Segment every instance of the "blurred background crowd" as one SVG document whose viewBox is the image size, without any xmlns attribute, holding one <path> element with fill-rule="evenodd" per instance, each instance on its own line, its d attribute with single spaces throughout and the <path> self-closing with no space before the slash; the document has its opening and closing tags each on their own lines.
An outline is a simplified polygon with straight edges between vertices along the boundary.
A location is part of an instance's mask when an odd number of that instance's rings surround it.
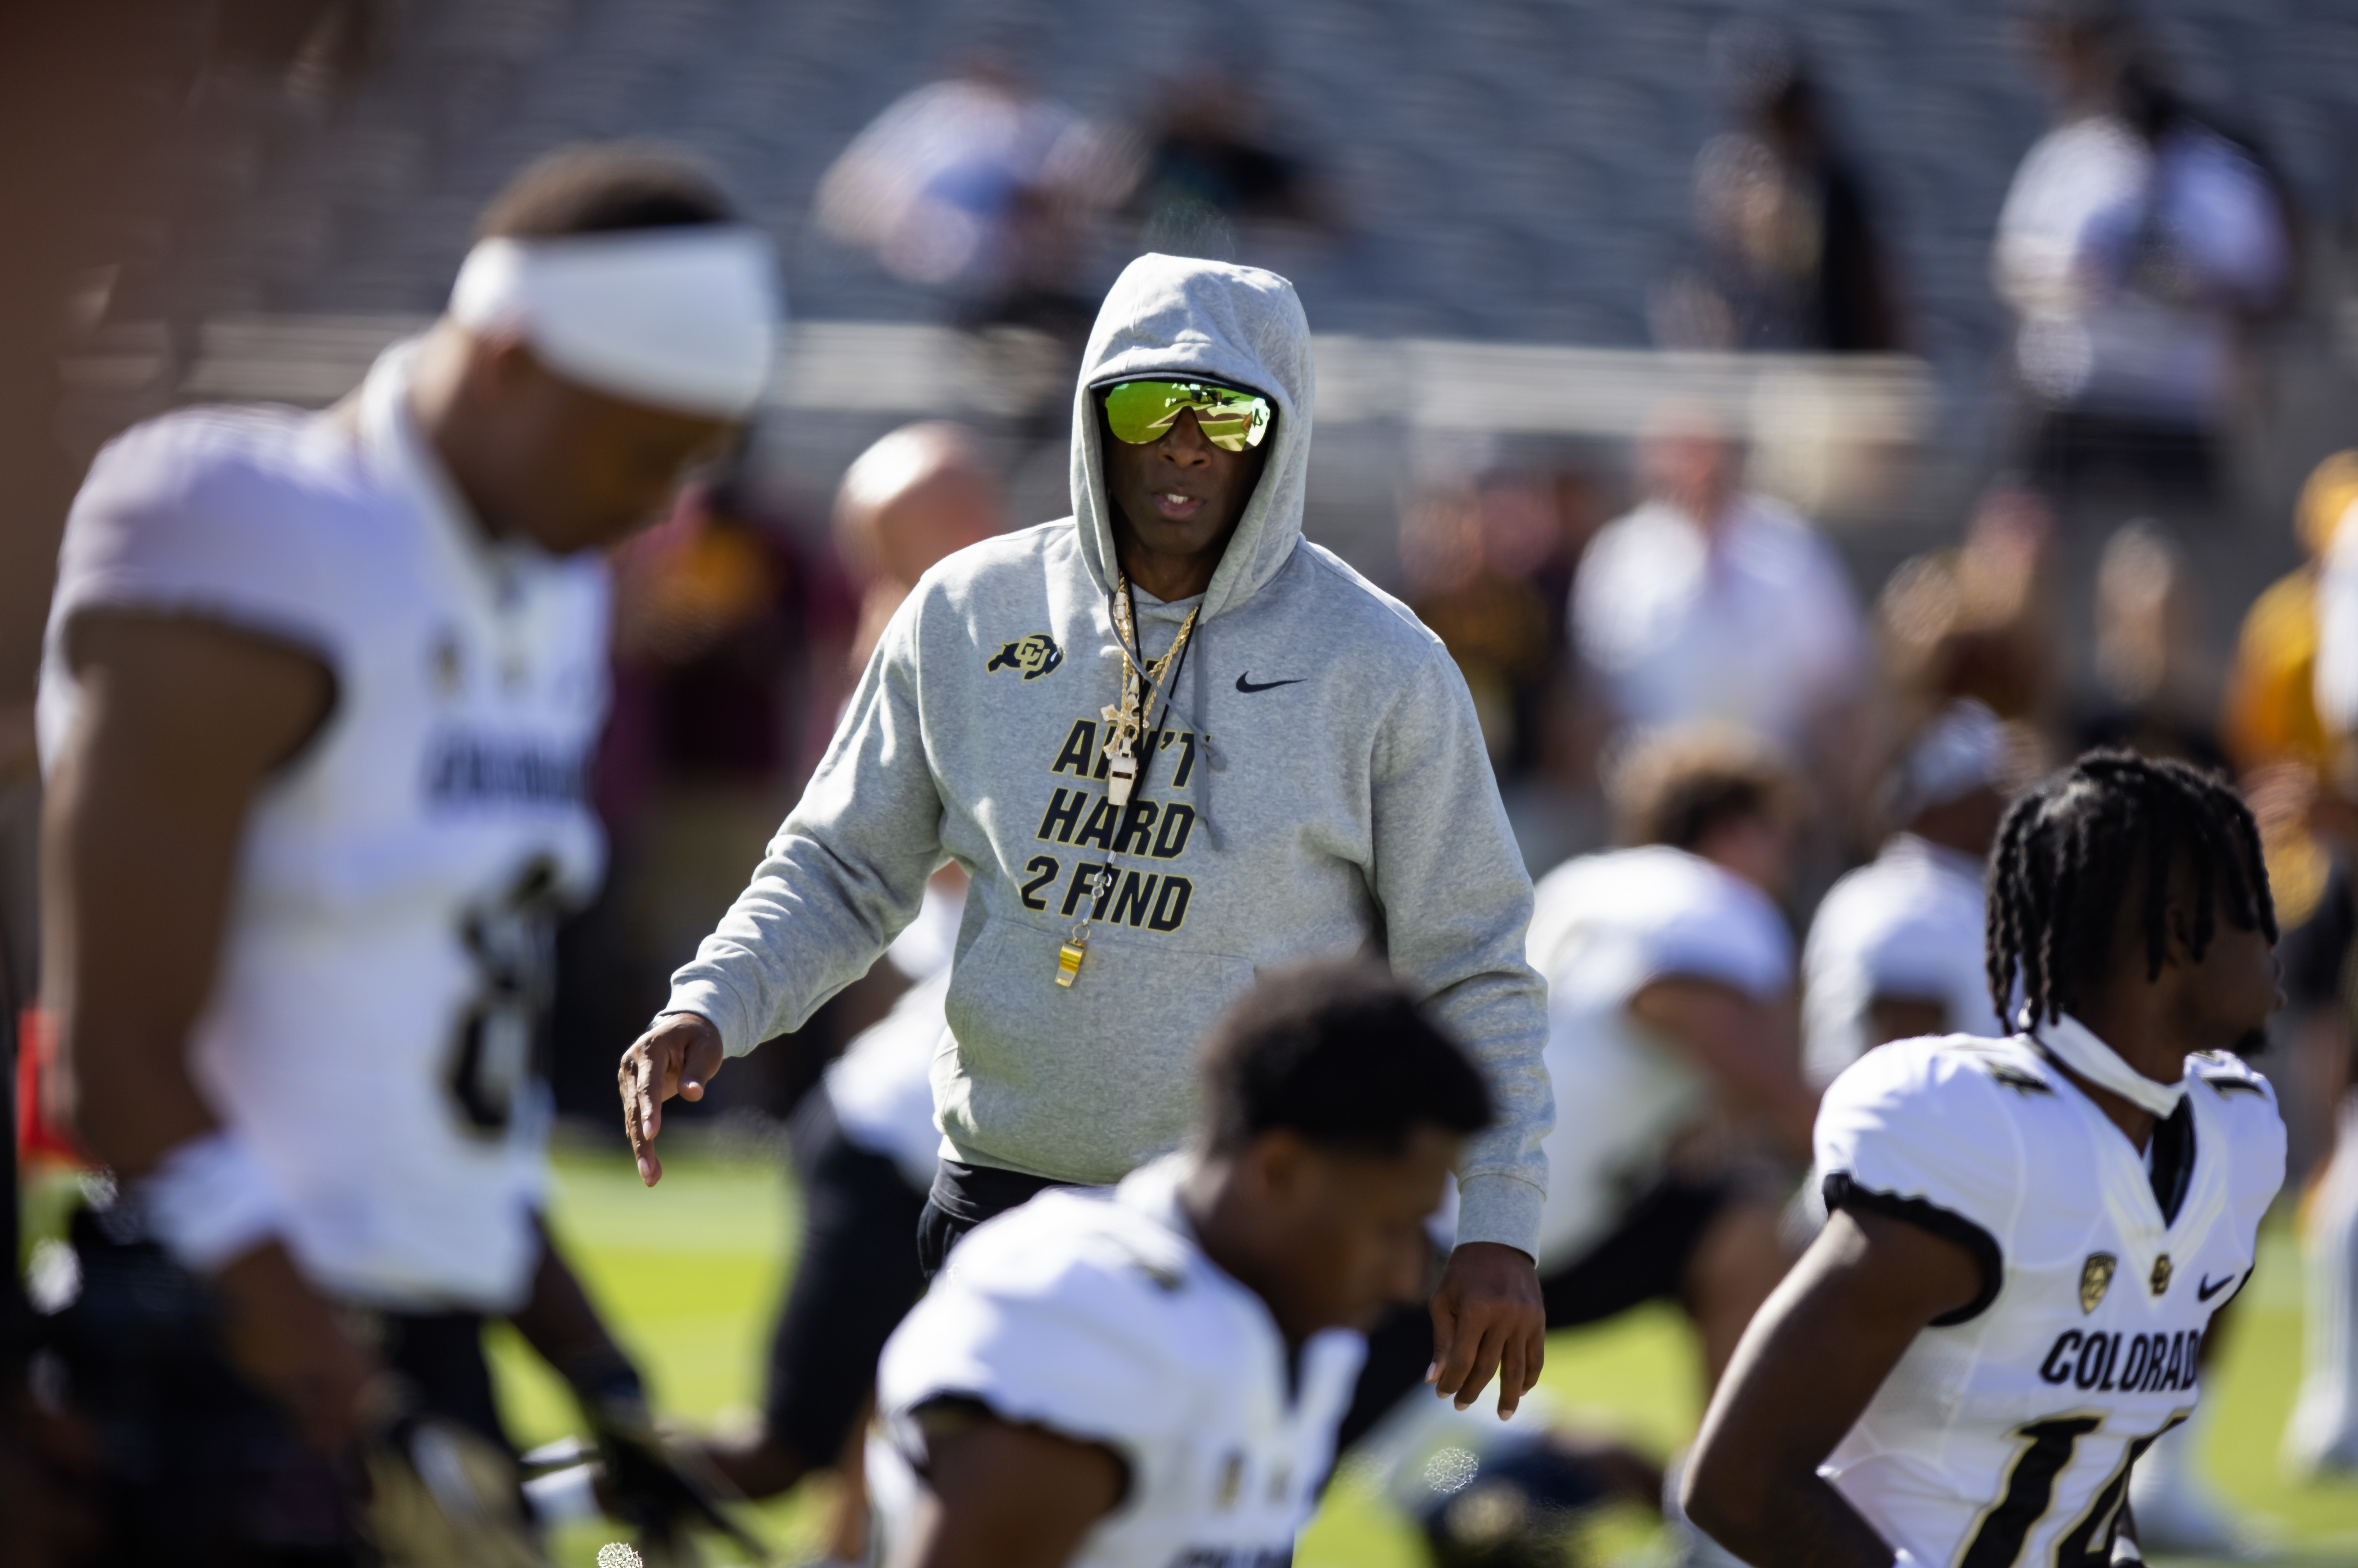
<svg viewBox="0 0 2358 1568">
<path fill-rule="evenodd" d="M 0 200 L 15 238 L 0 255 L 0 903 L 10 1017 L 31 998 L 32 673 L 62 507 L 94 446 L 135 417 L 204 398 L 330 402 L 386 343 L 434 313 L 484 198 L 535 152 L 584 136 L 656 136 L 705 157 L 780 241 L 795 325 L 774 397 L 735 461 L 620 557 L 614 709 L 595 783 L 615 852 L 607 892 L 565 934 L 556 1061 L 566 1108 L 611 1125 L 612 1064 L 799 791 L 882 619 L 926 562 L 987 534 L 1064 514 L 1071 372 L 1103 285 L 1144 249 L 1238 259 L 1293 278 L 1320 341 L 1309 532 L 1414 607 L 1459 661 L 1533 873 L 1606 838 L 1598 777 L 1633 731 L 1704 717 L 1748 729 L 1800 761 L 1813 790 L 1793 921 L 1897 826 L 1890 769 L 1929 718 L 1972 696 L 2004 720 L 2010 777 L 2026 778 L 2102 740 L 2233 770 L 2260 805 L 2284 924 L 2310 930 L 2278 1058 L 2299 1176 L 2325 1152 L 2350 1051 L 2344 992 L 2358 784 L 2330 671 L 2339 526 L 2358 493 L 2357 4 L 2334 0 L 2044 0 L 2007 8 L 1886 0 L 1739 5 L 1722 0 L 1327 0 L 1109 7 L 1052 0 L 83 0 L 0 20 Z M 890 994 L 841 996 L 790 1047 L 748 1057 L 697 1115 L 779 1115 Z"/>
</svg>

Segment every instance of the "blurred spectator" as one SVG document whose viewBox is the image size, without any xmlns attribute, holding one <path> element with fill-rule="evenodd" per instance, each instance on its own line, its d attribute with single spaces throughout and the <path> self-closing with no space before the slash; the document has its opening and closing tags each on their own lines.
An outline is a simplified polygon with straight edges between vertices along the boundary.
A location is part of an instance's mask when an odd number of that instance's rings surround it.
<svg viewBox="0 0 2358 1568">
<path fill-rule="evenodd" d="M 2246 325 L 2288 301 L 2295 261 L 2288 206 L 2255 151 L 2195 114 L 2166 83 L 2123 12 L 2110 0 L 2049 0 L 2033 30 L 2059 105 L 2059 124 L 2025 157 L 2000 215 L 1993 262 L 1996 289 L 2019 319 L 2014 365 L 2033 417 L 2032 449 L 2040 477 L 2073 492 L 2084 484 L 2125 484 L 2155 496 L 2205 500 L 2217 481 L 2217 442 L 2235 409 Z"/>
<path fill-rule="evenodd" d="M 859 619 L 849 651 L 849 674 L 857 680 L 886 624 L 924 572 L 944 557 L 998 533 L 1005 524 L 999 478 L 969 433 L 956 424 L 934 422 L 906 426 L 883 437 L 854 461 L 841 481 L 836 503 L 833 532 L 840 561 L 861 589 Z"/>
<path fill-rule="evenodd" d="M 1141 240 L 1145 250 L 1235 259 L 1235 229 L 1245 223 L 1280 222 L 1311 228 L 1336 228 L 1338 219 L 1328 192 L 1302 160 L 1277 145 L 1267 130 L 1265 105 L 1236 74 L 1206 65 L 1166 83 L 1147 132 L 1142 170 L 1126 206 L 1141 222 Z"/>
<path fill-rule="evenodd" d="M 1806 1076 L 1820 1089 L 1873 1047 L 1898 1039 L 1952 1033 L 1995 1036 L 2006 1034 L 1989 998 L 1985 967 L 1984 885 L 1987 857 L 2005 807 L 2001 784 L 2008 770 L 2007 735 L 1997 717 L 1978 701 L 1955 701 L 1916 738 L 1885 784 L 1884 816 L 1898 827 L 1873 862 L 1846 875 L 1828 892 L 1812 919 L 1803 956 L 1803 1054 Z"/>
<path fill-rule="evenodd" d="M 1597 525 L 1583 475 L 1503 468 L 1431 487 L 1402 513 L 1401 553 L 1411 607 L 1448 648 L 1468 684 L 1494 768 L 1504 777 L 1541 764 L 1565 648 L 1567 598 L 1576 567 Z"/>
<path fill-rule="evenodd" d="M 1650 500 L 1600 531 L 1581 563 L 1572 599 L 1572 621 L 1580 665 L 1617 723 L 1648 729 L 1711 719 L 1744 727 L 1819 766 L 1812 776 L 1838 786 L 1858 765 L 1841 752 L 1865 682 L 1867 652 L 1854 591 L 1836 552 L 1801 517 L 1740 488 L 1741 448 L 1720 428 L 1689 413 L 1657 423 L 1639 453 Z"/>
<path fill-rule="evenodd" d="M 2358 497 L 2358 450 L 2343 450 L 2326 458 L 2309 476 L 2296 505 L 2295 531 L 2306 558 L 2300 566 L 2266 589 L 2245 613 L 2227 685 L 2222 722 L 2226 745 L 2237 767 L 2246 773 L 2274 765 L 2298 762 L 2320 774 L 2329 762 L 2327 738 L 2317 709 L 2315 688 L 2320 632 L 2319 598 L 2321 568 L 2340 527 Z"/>
<path fill-rule="evenodd" d="M 1893 351 L 1902 344 L 1893 285 L 1862 180 L 1835 140 L 1821 94 L 1784 37 L 1740 25 L 1722 32 L 1714 49 L 1738 129 L 1714 138 L 1697 158 L 1694 178 L 1695 213 L 1706 257 L 1700 275 L 1682 280 L 1657 305 L 1658 334 L 1668 346 L 1765 351 L 1853 352 Z"/>
<path fill-rule="evenodd" d="M 1029 324 L 1062 336 L 1086 330 L 1096 303 L 1076 294 L 1079 243 L 1087 223 L 1119 196 L 1120 164 L 1106 136 L 1071 110 L 1035 93 L 1006 54 L 976 50 L 949 79 L 915 90 L 889 107 L 855 139 L 825 175 L 816 198 L 818 220 L 838 241 L 873 253 L 889 272 L 903 280 L 945 290 L 967 322 Z"/>
<path fill-rule="evenodd" d="M 2051 585 L 2055 539 L 2052 513 L 2037 493 L 2003 482 L 1987 491 L 1977 503 L 1963 546 L 1904 562 L 1887 580 L 1878 600 L 1877 619 L 1883 643 L 1878 662 L 1898 707 L 1897 729 L 1909 732 L 1959 697 L 1978 700 L 2003 719 L 2048 731 L 2060 720 L 2065 694 L 2057 676 L 2061 634 Z"/>
<path fill-rule="evenodd" d="M 2077 749 L 2119 744 L 2153 757 L 2176 758 L 2223 774 L 2231 766 L 2214 726 L 2217 695 L 2202 654 L 2200 594 L 2182 549 L 2148 521 L 2138 521 L 2117 529 L 2105 545 L 2097 573 L 2094 611 L 2095 664 L 2099 697 L 2078 724 Z"/>
<path fill-rule="evenodd" d="M 2332 744 L 2317 706 L 2320 574 L 2335 536 L 2358 497 L 2358 450 L 2336 452 L 2313 470 L 2297 503 L 2295 526 L 2306 560 L 2259 595 L 2244 619 L 2223 705 L 2223 737 L 2255 813 L 2280 925 L 2293 942 L 2305 924 L 2324 914 L 2336 838 L 2358 846 L 2357 817 L 2320 787 L 2332 769 Z M 2338 1011 L 2339 954 L 2336 950 L 2321 995 Z"/>
</svg>

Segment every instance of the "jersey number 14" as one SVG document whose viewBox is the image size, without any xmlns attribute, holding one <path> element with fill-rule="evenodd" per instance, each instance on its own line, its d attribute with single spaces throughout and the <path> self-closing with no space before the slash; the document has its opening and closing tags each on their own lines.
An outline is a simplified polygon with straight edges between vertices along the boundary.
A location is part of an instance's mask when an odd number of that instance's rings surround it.
<svg viewBox="0 0 2358 1568">
<path fill-rule="evenodd" d="M 2104 1426 L 2104 1415 L 2092 1413 L 2050 1418 L 2019 1426 L 2014 1435 L 2023 1444 L 2008 1473 L 2004 1493 L 1984 1514 L 1973 1538 L 1957 1561 L 1957 1568 L 2017 1568 L 2029 1533 L 2052 1507 L 2056 1480 L 2071 1462 L 2079 1440 Z M 2054 1548 L 2051 1568 L 2108 1568 L 2132 1467 L 2149 1445 L 2192 1413 L 2189 1409 L 2176 1411 L 2158 1431 L 2130 1441 L 2115 1471 L 2096 1492 L 2083 1513 Z"/>
</svg>

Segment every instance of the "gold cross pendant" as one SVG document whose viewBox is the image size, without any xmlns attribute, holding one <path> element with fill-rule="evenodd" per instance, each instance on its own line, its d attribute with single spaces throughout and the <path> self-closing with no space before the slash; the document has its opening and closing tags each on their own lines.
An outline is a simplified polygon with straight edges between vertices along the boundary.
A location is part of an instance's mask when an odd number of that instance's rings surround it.
<svg viewBox="0 0 2358 1568">
<path fill-rule="evenodd" d="M 1069 941 L 1062 945 L 1059 957 L 1056 982 L 1061 988 L 1072 988 L 1086 953 L 1085 946 Z"/>
</svg>

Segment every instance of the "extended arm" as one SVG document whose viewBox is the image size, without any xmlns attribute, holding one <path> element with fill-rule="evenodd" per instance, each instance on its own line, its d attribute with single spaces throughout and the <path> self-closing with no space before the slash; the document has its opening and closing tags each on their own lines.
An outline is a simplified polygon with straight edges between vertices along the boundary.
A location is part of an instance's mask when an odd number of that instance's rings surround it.
<svg viewBox="0 0 2358 1568">
<path fill-rule="evenodd" d="M 129 1183 L 149 1174 L 168 1154 L 217 1130 L 217 1119 L 188 1072 L 187 1038 L 212 985 L 246 813 L 259 789 L 322 723 L 333 699 L 333 680 L 320 662 L 287 645 L 203 621 L 93 611 L 72 622 L 68 651 L 81 688 L 73 726 L 52 773 L 44 816 L 45 996 L 58 1013 L 78 1129 L 87 1146 Z M 228 1301 L 230 1347 L 246 1371 L 287 1405 L 312 1440 L 332 1449 L 345 1442 L 370 1368 L 274 1239 L 216 1264 L 215 1280 Z"/>
<path fill-rule="evenodd" d="M 798 1028 L 823 1001 L 861 978 L 918 909 L 926 881 L 940 863 L 943 805 L 922 734 L 915 697 L 917 649 L 925 595 L 912 594 L 889 624 L 820 767 L 736 901 L 691 960 L 677 970 L 663 1016 L 624 1053 L 617 1073 L 625 1122 L 644 1183 L 653 1186 L 662 1174 L 655 1151 L 663 1102 L 675 1095 L 695 1101 L 728 1056 L 745 1054 L 763 1040 Z"/>
<path fill-rule="evenodd" d="M 1815 1242 L 1755 1317 L 1712 1401 L 1686 1471 L 1683 1503 L 1693 1522 L 1756 1568 L 1888 1568 L 1895 1552 L 1817 1470 L 1849 1430 L 1914 1338 L 1932 1320 L 1974 1300 L 1982 1287 L 1980 1266 L 1964 1247 L 1902 1219 L 1845 1210 L 1833 1214 Z"/>
<path fill-rule="evenodd" d="M 1713 1076 L 1729 1100 L 1760 1118 L 1791 1151 L 1807 1157 L 1818 1099 L 1801 1077 L 1798 1051 L 1790 1028 L 1775 1010 L 1732 986 L 1694 977 L 1672 976 L 1651 981 L 1634 994 L 1628 1007 L 1638 1022 L 1671 1039 Z"/>
<path fill-rule="evenodd" d="M 897 1545 L 891 1568 L 1064 1568 L 1093 1526 L 1119 1506 L 1128 1487 L 1127 1466 L 1111 1450 L 1030 1427 L 1011 1424 L 968 1407 L 948 1406 L 928 1411 L 921 1418 L 926 1442 L 926 1500 L 910 1539 Z"/>
</svg>

